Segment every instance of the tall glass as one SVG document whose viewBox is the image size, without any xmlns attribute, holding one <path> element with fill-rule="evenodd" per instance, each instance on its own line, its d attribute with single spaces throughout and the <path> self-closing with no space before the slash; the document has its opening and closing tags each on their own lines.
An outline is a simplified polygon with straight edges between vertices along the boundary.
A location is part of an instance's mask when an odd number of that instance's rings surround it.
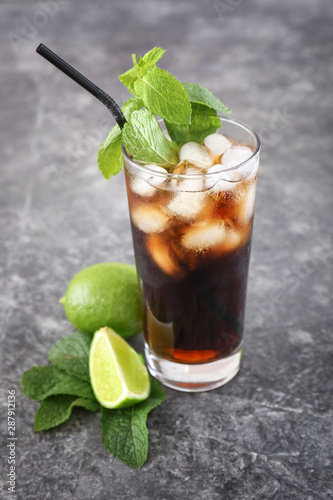
<svg viewBox="0 0 333 500">
<path fill-rule="evenodd" d="M 144 320 L 145 354 L 149 372 L 164 384 L 175 389 L 192 392 L 210 390 L 225 384 L 239 372 L 241 358 L 247 283 L 260 147 L 259 139 L 253 130 L 241 123 L 221 117 L 221 133 L 234 143 L 250 147 L 254 153 L 248 160 L 234 167 L 211 173 L 170 174 L 153 166 L 139 164 L 132 160 L 123 149 L 127 190 L 136 263 L 140 284 Z"/>
</svg>

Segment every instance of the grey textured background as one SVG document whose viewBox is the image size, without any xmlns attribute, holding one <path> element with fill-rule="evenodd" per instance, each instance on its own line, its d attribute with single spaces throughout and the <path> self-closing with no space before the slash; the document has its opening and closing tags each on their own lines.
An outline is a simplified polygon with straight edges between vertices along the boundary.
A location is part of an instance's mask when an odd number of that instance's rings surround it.
<svg viewBox="0 0 333 500">
<path fill-rule="evenodd" d="M 181 0 L 115 0 L 53 0 L 53 11 L 46 14 L 39 2 L 9 0 L 0 2 L 1 195 L 1 318 L 1 497 L 29 500 L 110 499 L 169 500 L 173 499 L 234 500 L 327 500 L 333 497 L 332 456 L 333 439 L 332 426 L 333 367 L 331 282 L 332 258 L 332 140 L 333 6 L 331 0 L 303 0 L 272 2 L 261 0 L 207 0 L 200 2 Z M 123 176 L 105 182 L 96 166 L 97 149 L 113 122 L 103 106 L 35 54 L 34 49 L 42 40 L 122 103 L 129 97 L 116 77 L 131 66 L 131 52 L 142 54 L 157 44 L 168 50 L 161 65 L 183 81 L 201 82 L 233 109 L 233 116 L 252 125 L 260 134 L 263 144 L 248 295 L 247 326 L 242 370 L 233 382 L 212 392 L 193 395 L 167 390 L 167 401 L 149 416 L 150 446 L 148 461 L 140 471 L 129 469 L 107 453 L 100 441 L 98 415 L 76 410 L 69 422 L 52 431 L 34 434 L 33 420 L 37 405 L 20 394 L 19 379 L 24 370 L 47 361 L 47 351 L 58 338 L 72 331 L 58 302 L 70 278 L 81 268 L 100 261 L 134 262 Z M 7 494 L 6 402 L 8 388 L 17 390 L 17 495 Z M 135 348 L 142 349 L 142 337 L 132 341 Z"/>
</svg>

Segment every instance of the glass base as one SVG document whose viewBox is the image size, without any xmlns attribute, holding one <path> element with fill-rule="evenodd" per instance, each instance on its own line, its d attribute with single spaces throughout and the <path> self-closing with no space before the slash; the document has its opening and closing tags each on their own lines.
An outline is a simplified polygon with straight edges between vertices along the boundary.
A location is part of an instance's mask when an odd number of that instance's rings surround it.
<svg viewBox="0 0 333 500">
<path fill-rule="evenodd" d="M 154 377 L 166 386 L 176 390 L 187 392 L 200 392 L 212 390 L 225 384 L 235 377 L 239 370 L 240 366 L 242 351 L 242 344 L 237 351 L 227 358 L 207 363 L 199 364 L 190 364 L 176 363 L 162 358 L 153 353 L 147 344 L 145 344 L 145 355 L 149 372 Z"/>
</svg>

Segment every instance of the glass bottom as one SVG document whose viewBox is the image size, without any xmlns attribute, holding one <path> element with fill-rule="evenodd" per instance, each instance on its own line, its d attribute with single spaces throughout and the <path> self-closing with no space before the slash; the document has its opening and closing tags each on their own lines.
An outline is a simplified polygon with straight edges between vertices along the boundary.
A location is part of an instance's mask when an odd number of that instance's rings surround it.
<svg viewBox="0 0 333 500">
<path fill-rule="evenodd" d="M 223 359 L 207 363 L 199 364 L 186 364 L 173 362 L 162 358 L 153 353 L 147 344 L 145 344 L 145 355 L 149 372 L 154 377 L 164 385 L 173 389 L 185 392 L 202 392 L 212 390 L 224 385 L 234 378 L 239 371 L 242 353 L 242 344 L 235 353 L 228 357 Z"/>
</svg>

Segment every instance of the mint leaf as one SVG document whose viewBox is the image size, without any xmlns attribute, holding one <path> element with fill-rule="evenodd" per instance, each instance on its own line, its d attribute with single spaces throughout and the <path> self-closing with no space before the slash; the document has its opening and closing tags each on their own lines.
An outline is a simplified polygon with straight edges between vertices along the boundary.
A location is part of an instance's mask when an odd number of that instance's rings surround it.
<svg viewBox="0 0 333 500">
<path fill-rule="evenodd" d="M 126 118 L 127 119 L 129 119 L 129 117 L 133 111 L 140 110 L 144 105 L 144 104 L 141 98 L 136 96 L 132 96 L 128 101 L 126 101 L 122 107 L 122 111 Z"/>
<path fill-rule="evenodd" d="M 219 117 L 214 109 L 199 104 L 193 103 L 192 106 L 192 120 L 190 125 L 177 125 L 166 122 L 165 123 L 171 139 L 181 146 L 186 143 L 192 141 L 200 144 L 204 141 L 205 137 L 217 131 L 221 126 Z"/>
<path fill-rule="evenodd" d="M 227 107 L 216 97 L 207 89 L 198 84 L 186 83 L 182 84 L 191 102 L 201 104 L 207 106 L 223 113 L 229 113 L 232 111 Z"/>
<path fill-rule="evenodd" d="M 132 54 L 132 58 L 134 67 L 119 76 L 119 80 L 128 88 L 131 93 L 135 94 L 135 82 L 141 77 L 147 73 L 156 63 L 163 55 L 166 51 L 159 47 L 155 47 L 144 55 L 143 57 L 140 56 L 137 63 L 135 54 Z"/>
<path fill-rule="evenodd" d="M 99 169 L 102 173 L 104 177 L 108 180 L 114 175 L 118 174 L 121 170 L 123 166 L 123 158 L 121 149 L 122 137 L 122 132 L 117 123 L 111 130 L 105 140 L 100 147 L 98 154 L 98 161 Z M 141 109 L 144 105 L 142 99 L 136 96 L 134 96 L 124 103 L 122 110 L 127 120 L 133 111 Z"/>
<path fill-rule="evenodd" d="M 134 68 L 131 68 L 127 71 L 119 76 L 119 80 L 128 88 L 130 92 L 134 94 L 135 92 L 134 84 L 138 78 L 139 74 L 138 68 L 136 67 L 132 67 Z"/>
<path fill-rule="evenodd" d="M 147 163 L 170 164 L 174 164 L 178 163 L 178 152 L 175 144 L 168 141 L 159 126 L 154 115 L 145 109 L 134 111 L 129 118 L 128 122 L 124 126 L 122 133 L 123 144 L 126 150 L 135 160 Z"/>
<path fill-rule="evenodd" d="M 49 361 L 54 365 L 83 380 L 90 381 L 89 374 L 89 350 L 92 339 L 92 335 L 87 332 L 75 332 L 75 333 L 67 337 L 61 339 L 49 350 Z"/>
<path fill-rule="evenodd" d="M 127 409 L 111 410 L 101 407 L 101 419 L 102 441 L 106 449 L 118 459 L 131 467 L 139 469 L 146 462 L 148 451 L 148 430 L 146 426 L 146 421 L 148 413 L 157 406 L 163 402 L 165 395 L 162 387 L 160 383 L 153 379 L 151 381 L 151 393 L 148 399 L 141 403 Z"/>
<path fill-rule="evenodd" d="M 156 63 L 163 55 L 167 51 L 159 47 L 155 47 L 145 54 L 142 58 L 140 57 L 138 62 L 138 66 L 143 69 L 147 70 L 156 64 Z"/>
<path fill-rule="evenodd" d="M 184 88 L 180 82 L 168 72 L 154 66 L 150 71 L 138 79 L 134 84 L 135 94 L 142 98 L 145 106 L 151 113 L 156 114 L 163 118 L 169 122 L 177 124 L 189 124 L 191 117 L 191 105 L 187 94 Z"/>
<path fill-rule="evenodd" d="M 98 154 L 98 163 L 99 169 L 102 173 L 105 179 L 109 180 L 112 176 L 118 174 L 121 170 L 123 166 L 123 159 L 121 149 L 122 137 L 121 131 L 117 123 L 111 130 L 105 140 L 100 147 Z"/>
<path fill-rule="evenodd" d="M 63 394 L 72 395 L 93 400 L 95 399 L 90 383 L 69 374 L 53 365 L 34 367 L 24 373 L 20 381 L 23 392 L 26 396 L 37 401 L 41 401 L 52 395 Z"/>
<path fill-rule="evenodd" d="M 95 411 L 99 410 L 100 406 L 98 403 L 89 399 L 79 398 L 75 396 L 63 395 L 58 395 L 54 396 L 51 396 L 42 402 L 35 416 L 34 425 L 34 431 L 43 431 L 57 426 L 66 421 L 70 416 L 74 406 L 79 406 L 91 411 Z"/>
</svg>

